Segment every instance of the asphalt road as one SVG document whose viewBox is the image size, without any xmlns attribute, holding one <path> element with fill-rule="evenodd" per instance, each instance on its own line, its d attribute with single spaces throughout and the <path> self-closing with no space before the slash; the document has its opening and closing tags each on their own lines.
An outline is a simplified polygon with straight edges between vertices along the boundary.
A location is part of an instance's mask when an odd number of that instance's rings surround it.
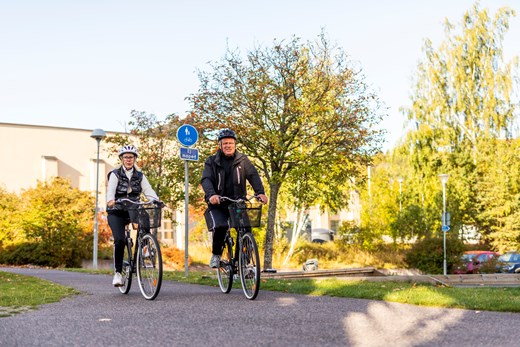
<svg viewBox="0 0 520 347">
<path fill-rule="evenodd" d="M 20 268 L 0 268 L 0 270 L 35 276 L 82 290 L 84 294 L 66 298 L 57 303 L 43 305 L 39 309 L 0 319 L 0 346 L 152 346 L 387 346 L 515 346 L 520 340 L 520 314 L 434 308 L 367 300 L 285 294 L 261 290 L 255 301 L 246 300 L 240 289 L 233 289 L 230 294 L 222 294 L 218 288 L 165 281 L 156 300 L 150 301 L 143 299 L 135 282 L 128 296 L 111 286 L 111 276 L 87 274 L 55 270 Z"/>
</svg>

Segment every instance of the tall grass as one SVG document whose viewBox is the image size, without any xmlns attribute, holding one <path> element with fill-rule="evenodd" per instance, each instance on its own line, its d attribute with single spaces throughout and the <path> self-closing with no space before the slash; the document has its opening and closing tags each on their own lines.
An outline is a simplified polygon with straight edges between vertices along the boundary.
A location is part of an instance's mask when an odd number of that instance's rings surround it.
<svg viewBox="0 0 520 347">
<path fill-rule="evenodd" d="M 320 269 L 331 269 L 365 267 L 369 266 L 379 268 L 389 269 L 406 268 L 407 266 L 404 261 L 404 248 L 398 248 L 391 245 L 382 245 L 373 250 L 365 250 L 356 245 L 343 244 L 338 241 L 320 244 L 302 240 L 297 243 L 294 253 L 287 263 L 285 261 L 289 247 L 286 241 L 277 241 L 274 246 L 272 262 L 275 269 L 280 270 L 300 270 L 307 259 L 318 259 Z M 211 240 L 204 242 L 191 242 L 189 246 L 189 254 L 193 265 L 207 265 L 211 256 Z M 264 263 L 264 250 L 261 246 L 259 250 L 262 266 Z M 258 242 L 262 247 L 264 242 Z"/>
</svg>

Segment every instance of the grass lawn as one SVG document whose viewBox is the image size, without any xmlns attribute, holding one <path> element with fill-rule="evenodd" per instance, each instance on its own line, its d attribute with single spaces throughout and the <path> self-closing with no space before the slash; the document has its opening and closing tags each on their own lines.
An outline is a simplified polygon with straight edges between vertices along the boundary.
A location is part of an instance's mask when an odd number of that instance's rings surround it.
<svg viewBox="0 0 520 347">
<path fill-rule="evenodd" d="M 72 288 L 59 285 L 39 278 L 4 272 L 0 272 L 0 317 L 6 317 L 17 313 L 35 309 L 40 305 L 48 303 L 56 302 L 67 296 L 79 294 L 80 292 Z"/>
</svg>

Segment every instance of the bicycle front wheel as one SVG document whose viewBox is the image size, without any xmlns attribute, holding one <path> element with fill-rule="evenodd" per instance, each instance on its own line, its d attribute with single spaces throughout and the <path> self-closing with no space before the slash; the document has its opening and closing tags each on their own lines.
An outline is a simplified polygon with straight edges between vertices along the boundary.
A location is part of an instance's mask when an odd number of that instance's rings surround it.
<svg viewBox="0 0 520 347">
<path fill-rule="evenodd" d="M 257 245 L 252 233 L 247 232 L 242 235 L 240 243 L 239 262 L 240 275 L 243 291 L 248 300 L 254 300 L 259 292 L 260 284 L 260 259 Z"/>
<path fill-rule="evenodd" d="M 132 282 L 132 240 L 129 236 L 126 239 L 126 244 L 124 250 L 123 265 L 121 274 L 123 279 L 123 286 L 118 287 L 122 294 L 127 294 L 130 290 Z"/>
<path fill-rule="evenodd" d="M 147 233 L 141 237 L 138 248 L 137 257 L 137 274 L 139 286 L 142 294 L 146 299 L 151 300 L 156 298 L 160 290 L 162 282 L 162 273 L 163 269 L 161 252 L 159 244 L 156 238 L 151 234 Z"/>
<path fill-rule="evenodd" d="M 234 269 L 233 263 L 232 250 L 232 237 L 227 236 L 224 243 L 224 247 L 219 265 L 217 269 L 217 275 L 219 283 L 220 288 L 223 293 L 229 293 L 232 289 Z"/>
</svg>

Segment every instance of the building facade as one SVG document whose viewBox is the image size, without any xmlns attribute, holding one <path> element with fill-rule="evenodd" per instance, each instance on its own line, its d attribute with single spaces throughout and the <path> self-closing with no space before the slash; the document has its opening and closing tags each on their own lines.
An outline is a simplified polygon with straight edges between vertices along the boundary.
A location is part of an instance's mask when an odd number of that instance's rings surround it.
<svg viewBox="0 0 520 347">
<path fill-rule="evenodd" d="M 0 186 L 13 193 L 19 193 L 23 190 L 35 187 L 38 181 L 46 181 L 58 176 L 69 179 L 73 187 L 84 191 L 88 191 L 95 195 L 96 191 L 97 165 L 97 141 L 91 137 L 93 130 L 7 123 L 0 123 L 0 138 L 3 144 L 0 148 L 0 162 L 2 166 L 0 173 Z M 106 194 L 107 174 L 117 166 L 119 162 L 117 155 L 109 153 L 107 144 L 101 140 L 99 154 L 98 204 L 100 211 L 104 211 L 106 204 Z M 184 218 L 181 212 L 175 211 L 174 215 L 179 224 L 170 220 L 164 221 L 163 225 L 158 231 L 158 238 L 164 243 L 184 249 Z M 106 136 L 111 136 L 117 133 L 108 131 Z"/>
</svg>

